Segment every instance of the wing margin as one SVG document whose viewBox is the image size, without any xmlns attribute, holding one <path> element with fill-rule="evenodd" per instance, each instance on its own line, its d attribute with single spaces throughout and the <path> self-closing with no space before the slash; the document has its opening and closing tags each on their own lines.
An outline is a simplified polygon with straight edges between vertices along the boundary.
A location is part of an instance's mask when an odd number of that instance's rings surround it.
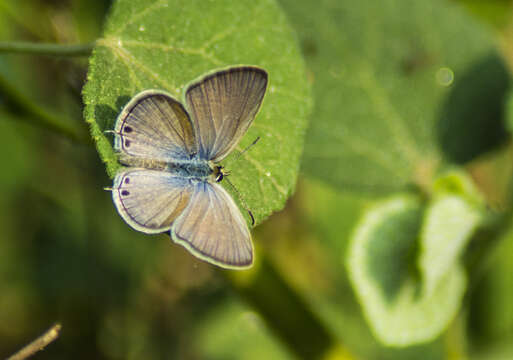
<svg viewBox="0 0 513 360">
<path fill-rule="evenodd" d="M 180 215 L 189 203 L 193 189 L 193 185 L 190 180 L 175 175 L 169 172 L 139 168 L 129 168 L 116 174 L 112 191 L 112 198 L 118 212 L 128 225 L 139 231 L 150 234 L 161 233 L 169 230 L 174 222 Z"/>
<path fill-rule="evenodd" d="M 246 222 L 237 206 L 229 194 L 219 184 L 207 182 L 197 182 L 195 186 L 189 203 L 182 213 L 175 221 L 171 229 L 172 240 L 183 246 L 199 258 L 224 268 L 237 269 L 244 269 L 250 267 L 253 262 L 253 247 L 249 230 Z"/>
</svg>

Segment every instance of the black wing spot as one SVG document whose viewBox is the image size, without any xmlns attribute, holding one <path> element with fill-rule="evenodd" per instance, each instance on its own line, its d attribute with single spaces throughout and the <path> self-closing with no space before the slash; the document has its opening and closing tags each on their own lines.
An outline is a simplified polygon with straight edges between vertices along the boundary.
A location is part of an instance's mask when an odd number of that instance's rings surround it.
<svg viewBox="0 0 513 360">
<path fill-rule="evenodd" d="M 124 180 L 125 185 L 126 184 L 129 184 L 130 182 L 130 178 L 126 177 Z"/>
<path fill-rule="evenodd" d="M 127 139 L 125 139 L 125 147 L 129 147 L 131 143 L 131 141 Z"/>
<path fill-rule="evenodd" d="M 126 133 L 131 133 L 133 131 L 132 127 L 131 127 L 127 125 L 128 126 L 125 126 L 123 127 L 123 131 Z"/>
<path fill-rule="evenodd" d="M 131 193 L 130 192 L 126 190 L 122 190 L 121 195 L 123 196 L 127 196 Z"/>
</svg>

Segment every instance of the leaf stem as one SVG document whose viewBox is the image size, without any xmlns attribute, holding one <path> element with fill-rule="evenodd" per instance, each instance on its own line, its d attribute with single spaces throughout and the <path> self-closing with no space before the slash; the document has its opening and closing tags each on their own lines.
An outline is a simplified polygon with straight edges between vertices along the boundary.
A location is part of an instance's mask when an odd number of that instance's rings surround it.
<svg viewBox="0 0 513 360">
<path fill-rule="evenodd" d="M 46 332 L 24 347 L 6 360 L 22 360 L 27 358 L 33 355 L 37 352 L 44 349 L 47 345 L 56 340 L 59 335 L 61 328 L 61 324 L 56 324 L 49 328 Z"/>
<path fill-rule="evenodd" d="M 41 43 L 10 41 L 8 42 L 0 42 L 0 53 L 35 54 L 49 56 L 67 56 L 71 57 L 76 56 L 89 56 L 91 53 L 95 43 L 79 44 L 67 44 L 45 43 Z"/>
</svg>

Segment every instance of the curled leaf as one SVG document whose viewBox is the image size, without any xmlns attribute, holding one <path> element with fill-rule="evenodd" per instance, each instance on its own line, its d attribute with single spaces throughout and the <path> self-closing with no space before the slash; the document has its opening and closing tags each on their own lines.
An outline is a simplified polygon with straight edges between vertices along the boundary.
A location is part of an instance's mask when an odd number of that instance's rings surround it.
<svg viewBox="0 0 513 360">
<path fill-rule="evenodd" d="M 460 264 L 454 264 L 438 282 L 432 292 L 428 294 L 421 291 L 419 278 L 415 271 L 416 246 L 422 219 L 422 205 L 418 199 L 409 195 L 399 195 L 376 204 L 365 213 L 354 231 L 348 253 L 347 264 L 350 279 L 366 318 L 376 338 L 385 345 L 402 347 L 433 340 L 443 331 L 458 311 L 466 285 L 465 272 Z"/>
</svg>

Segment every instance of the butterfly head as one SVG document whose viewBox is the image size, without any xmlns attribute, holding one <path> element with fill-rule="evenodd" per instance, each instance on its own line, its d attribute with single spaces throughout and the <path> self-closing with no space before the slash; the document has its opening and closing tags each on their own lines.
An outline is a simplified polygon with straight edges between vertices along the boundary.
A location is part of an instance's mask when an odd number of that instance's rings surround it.
<svg viewBox="0 0 513 360">
<path fill-rule="evenodd" d="M 213 173 L 212 175 L 215 182 L 221 182 L 225 176 L 231 175 L 230 174 L 230 172 L 224 169 L 224 167 L 220 165 L 215 165 L 213 168 Z"/>
</svg>

